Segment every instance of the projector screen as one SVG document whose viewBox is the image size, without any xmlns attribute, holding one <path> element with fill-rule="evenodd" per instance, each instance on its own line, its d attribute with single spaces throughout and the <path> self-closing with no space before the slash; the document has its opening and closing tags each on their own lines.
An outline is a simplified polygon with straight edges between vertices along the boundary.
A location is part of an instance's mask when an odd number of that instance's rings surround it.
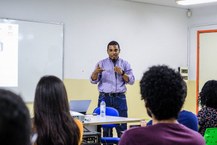
<svg viewBox="0 0 217 145">
<path fill-rule="evenodd" d="M 0 86 L 7 87 L 17 87 L 18 85 L 18 25 L 16 24 L 6 24 L 0 23 Z"/>
<path fill-rule="evenodd" d="M 0 87 L 8 89 L 20 94 L 23 98 L 25 102 L 33 102 L 34 98 L 35 88 L 40 78 L 45 75 L 54 75 L 63 80 L 63 24 L 58 24 L 39 22 L 28 21 L 20 20 L 4 19 L 0 19 Z"/>
</svg>

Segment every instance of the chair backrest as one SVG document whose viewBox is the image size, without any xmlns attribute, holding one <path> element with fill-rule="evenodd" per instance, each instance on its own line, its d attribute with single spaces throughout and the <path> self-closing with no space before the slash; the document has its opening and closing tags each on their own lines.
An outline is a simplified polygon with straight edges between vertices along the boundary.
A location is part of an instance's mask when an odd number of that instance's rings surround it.
<svg viewBox="0 0 217 145">
<path fill-rule="evenodd" d="M 206 145 L 217 145 L 217 128 L 207 128 L 204 135 L 204 138 L 206 142 Z"/>
<path fill-rule="evenodd" d="M 189 111 L 183 110 L 178 114 L 178 116 L 177 121 L 181 124 L 182 124 L 191 129 L 195 131 L 198 131 L 198 120 L 197 116 L 193 113 Z M 147 122 L 147 126 L 152 125 L 152 120 L 151 120 Z"/>
<path fill-rule="evenodd" d="M 119 116 L 119 113 L 115 108 L 111 107 L 106 107 L 106 115 L 109 116 Z M 104 128 L 112 128 L 117 126 L 117 124 L 106 124 L 101 126 Z M 99 115 L 100 113 L 100 107 L 98 107 L 94 109 L 93 113 L 95 113 Z"/>
</svg>

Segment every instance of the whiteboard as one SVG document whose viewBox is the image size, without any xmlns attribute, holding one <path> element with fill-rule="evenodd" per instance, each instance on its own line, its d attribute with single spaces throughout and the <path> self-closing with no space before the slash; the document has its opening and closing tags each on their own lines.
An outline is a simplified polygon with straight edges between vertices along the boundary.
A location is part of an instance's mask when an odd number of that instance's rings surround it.
<svg viewBox="0 0 217 145">
<path fill-rule="evenodd" d="M 16 93 L 20 94 L 23 98 L 25 102 L 33 102 L 35 90 L 37 83 L 42 76 L 47 75 L 54 75 L 63 80 L 63 42 L 64 44 L 63 37 L 63 24 L 59 24 L 40 22 L 20 20 L 6 19 L 0 18 L 0 23 L 17 24 L 18 26 L 18 87 L 0 87 L 5 88 L 13 91 Z"/>
</svg>

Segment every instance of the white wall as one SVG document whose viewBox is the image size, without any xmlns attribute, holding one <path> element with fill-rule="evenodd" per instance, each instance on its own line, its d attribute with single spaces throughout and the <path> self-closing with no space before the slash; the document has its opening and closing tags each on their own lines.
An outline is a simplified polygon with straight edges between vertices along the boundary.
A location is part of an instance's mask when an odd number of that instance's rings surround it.
<svg viewBox="0 0 217 145">
<path fill-rule="evenodd" d="M 189 34 L 188 32 L 189 37 L 189 41 L 188 60 L 189 72 L 189 76 L 190 80 L 196 80 L 196 56 L 197 44 L 196 46 L 197 40 L 197 31 L 200 30 L 204 30 L 217 29 L 217 6 L 215 5 L 213 6 L 196 8 L 192 9 L 192 16 L 189 20 Z"/>
<path fill-rule="evenodd" d="M 179 66 L 187 66 L 187 31 L 188 19 L 185 14 L 186 10 L 182 9 L 129 2 L 125 1 L 107 0 L 33 0 L 16 0 L 18 1 L 8 0 L 6 1 L 0 0 L 0 17 L 29 20 L 33 20 L 49 22 L 63 22 L 65 26 L 64 72 L 64 78 L 83 79 L 88 79 L 97 61 L 107 56 L 106 51 L 106 46 L 109 41 L 116 40 L 121 44 L 121 57 L 128 60 L 133 67 L 136 79 L 140 79 L 143 72 L 147 67 L 156 64 L 167 64 L 175 68 Z"/>
</svg>

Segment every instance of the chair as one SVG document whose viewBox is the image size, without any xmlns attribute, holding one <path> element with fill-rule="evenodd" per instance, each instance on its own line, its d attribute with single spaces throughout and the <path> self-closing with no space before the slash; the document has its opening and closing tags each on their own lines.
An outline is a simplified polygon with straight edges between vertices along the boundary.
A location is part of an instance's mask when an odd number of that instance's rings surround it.
<svg viewBox="0 0 217 145">
<path fill-rule="evenodd" d="M 117 144 L 119 144 L 117 143 L 121 140 L 120 139 L 119 137 L 101 137 L 101 143 L 105 143 L 106 145 L 106 143 L 111 144 L 109 143 Z M 115 108 L 111 107 L 106 107 L 106 115 L 109 116 L 119 116 L 119 113 Z M 105 128 L 112 129 L 118 125 L 119 124 L 104 124 L 103 123 L 102 128 Z M 98 107 L 94 109 L 93 113 L 95 113 L 99 115 L 100 113 L 100 107 Z"/>
<path fill-rule="evenodd" d="M 197 116 L 193 113 L 189 111 L 183 110 L 180 112 L 179 112 L 177 120 L 180 124 L 182 124 L 191 129 L 195 131 L 198 131 L 198 121 Z M 152 125 L 152 120 L 151 120 L 147 122 L 147 126 Z"/>
<path fill-rule="evenodd" d="M 204 138 L 206 142 L 206 145 L 216 145 L 217 143 L 217 128 L 207 128 L 204 135 Z"/>
</svg>

